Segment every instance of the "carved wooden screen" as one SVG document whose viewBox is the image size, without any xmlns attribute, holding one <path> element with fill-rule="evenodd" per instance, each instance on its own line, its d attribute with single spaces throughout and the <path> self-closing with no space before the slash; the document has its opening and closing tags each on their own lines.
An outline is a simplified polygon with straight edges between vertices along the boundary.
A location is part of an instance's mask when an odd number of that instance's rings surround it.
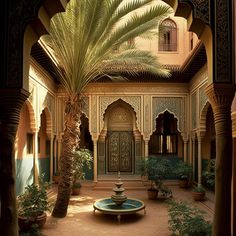
<svg viewBox="0 0 236 236">
<path fill-rule="evenodd" d="M 132 132 L 124 131 L 111 131 L 113 132 L 109 132 L 108 141 L 108 171 L 111 172 L 118 172 L 116 171 L 125 172 L 131 172 L 132 170 L 132 143 L 133 137 Z"/>
</svg>

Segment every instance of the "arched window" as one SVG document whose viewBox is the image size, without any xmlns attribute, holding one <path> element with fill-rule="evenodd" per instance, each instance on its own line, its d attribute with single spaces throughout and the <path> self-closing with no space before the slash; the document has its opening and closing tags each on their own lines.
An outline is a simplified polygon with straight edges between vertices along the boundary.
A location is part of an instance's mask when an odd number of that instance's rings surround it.
<svg viewBox="0 0 236 236">
<path fill-rule="evenodd" d="M 177 119 L 171 114 L 167 111 L 166 111 L 162 114 L 160 114 L 156 120 L 156 129 L 153 133 L 150 139 L 149 146 L 149 154 L 153 155 L 154 154 L 177 154 L 178 140 Z"/>
<path fill-rule="evenodd" d="M 161 24 L 159 28 L 159 51 L 177 51 L 177 27 L 174 21 L 170 19 L 165 19 Z"/>
</svg>

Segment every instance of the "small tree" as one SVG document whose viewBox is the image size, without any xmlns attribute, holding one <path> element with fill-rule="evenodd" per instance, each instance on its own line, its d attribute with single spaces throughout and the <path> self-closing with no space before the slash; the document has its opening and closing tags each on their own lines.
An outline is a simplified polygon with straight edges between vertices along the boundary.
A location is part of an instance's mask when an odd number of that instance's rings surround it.
<svg viewBox="0 0 236 236">
<path fill-rule="evenodd" d="M 75 151 L 73 165 L 74 182 L 75 184 L 77 180 L 83 180 L 85 177 L 85 173 L 84 169 L 87 168 L 87 169 L 91 169 L 92 165 L 93 158 L 92 154 L 90 150 L 83 148 L 81 148 Z"/>
<path fill-rule="evenodd" d="M 158 157 L 149 157 L 142 161 L 140 166 L 142 176 L 143 175 L 147 175 L 148 178 L 151 182 L 151 189 L 155 189 L 155 188 L 161 191 L 163 195 L 167 196 L 171 196 L 172 194 L 171 190 L 168 187 L 163 184 L 163 181 L 171 171 L 171 164 L 169 160 L 157 158 Z"/>
</svg>

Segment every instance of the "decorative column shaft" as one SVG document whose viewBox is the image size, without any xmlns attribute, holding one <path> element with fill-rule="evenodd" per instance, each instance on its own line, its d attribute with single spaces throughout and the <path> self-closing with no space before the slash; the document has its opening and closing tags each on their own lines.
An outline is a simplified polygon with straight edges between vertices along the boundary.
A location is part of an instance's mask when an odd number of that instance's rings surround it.
<svg viewBox="0 0 236 236">
<path fill-rule="evenodd" d="M 197 139 L 198 137 L 198 186 L 201 186 L 202 182 L 202 140 L 203 136 L 202 133 L 199 132 L 198 135 Z"/>
<path fill-rule="evenodd" d="M 148 157 L 149 155 L 149 147 L 148 143 L 149 145 L 149 140 L 144 140 L 145 145 L 144 148 L 144 153 L 145 157 Z"/>
<path fill-rule="evenodd" d="M 195 180 L 195 152 L 196 154 L 195 149 L 195 134 L 192 138 L 192 161 L 193 175 L 193 180 Z"/>
<path fill-rule="evenodd" d="M 188 149 L 188 145 L 187 147 L 188 143 L 188 140 L 186 139 L 184 139 L 184 162 L 186 162 L 187 164 L 188 158 L 188 154 L 187 156 Z"/>
<path fill-rule="evenodd" d="M 206 93 L 210 100 L 212 107 L 214 115 L 215 126 L 216 136 L 216 157 L 215 198 L 215 205 L 213 225 L 213 236 L 227 235 L 231 235 L 231 191 L 232 169 L 232 132 L 231 109 L 231 104 L 235 94 L 235 87 L 231 84 L 210 84 L 206 89 Z"/>
<path fill-rule="evenodd" d="M 0 152 L 1 163 L 0 168 L 0 175 L 1 197 L 1 219 L 0 226 L 2 235 L 9 235 L 13 236 L 18 235 L 18 223 L 17 219 L 16 198 L 16 189 L 15 182 L 16 184 L 15 165 L 15 140 L 17 129 L 19 123 L 21 107 L 29 95 L 29 93 L 22 89 L 5 89 L 0 91 Z"/>
<path fill-rule="evenodd" d="M 94 174 L 93 172 L 94 178 L 94 182 L 97 182 L 98 180 L 98 172 L 97 157 L 97 150 L 98 152 L 97 145 L 97 140 L 95 140 L 93 141 L 94 151 L 94 161 L 93 159 L 94 165 Z"/>
<path fill-rule="evenodd" d="M 39 170 L 38 155 L 38 130 L 36 130 L 34 134 L 34 183 L 38 184 Z"/>
<path fill-rule="evenodd" d="M 54 162 L 53 164 L 54 160 L 54 154 L 53 156 L 54 152 L 54 138 L 53 133 L 51 133 L 50 140 L 50 181 L 52 181 L 53 172 L 53 168 Z"/>
</svg>

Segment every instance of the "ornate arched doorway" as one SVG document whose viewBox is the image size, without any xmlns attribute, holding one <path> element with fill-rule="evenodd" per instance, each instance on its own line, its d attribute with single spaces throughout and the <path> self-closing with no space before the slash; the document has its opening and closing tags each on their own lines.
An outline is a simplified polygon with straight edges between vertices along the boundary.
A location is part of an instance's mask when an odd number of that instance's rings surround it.
<svg viewBox="0 0 236 236">
<path fill-rule="evenodd" d="M 107 109 L 104 115 L 104 127 L 102 131 L 99 139 L 98 158 L 98 166 L 99 174 L 115 174 L 119 171 L 126 174 L 133 174 L 137 173 L 137 167 L 138 158 L 135 151 L 137 148 L 135 144 L 135 141 L 140 134 L 137 135 L 136 120 L 136 116 L 134 111 L 130 105 L 120 99 L 119 100 L 111 104 Z M 101 152 L 104 148 L 104 156 L 101 155 Z"/>
</svg>

